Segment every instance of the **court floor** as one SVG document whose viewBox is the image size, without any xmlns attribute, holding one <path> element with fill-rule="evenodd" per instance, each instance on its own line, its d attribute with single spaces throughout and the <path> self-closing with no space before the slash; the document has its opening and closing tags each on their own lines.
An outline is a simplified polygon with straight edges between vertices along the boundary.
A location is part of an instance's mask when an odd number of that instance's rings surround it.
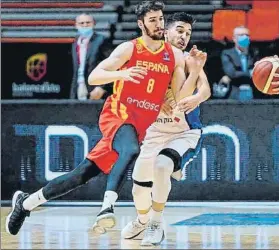
<svg viewBox="0 0 279 250">
<path fill-rule="evenodd" d="M 185 207 L 179 206 L 180 207 L 171 206 L 167 208 L 164 214 L 165 220 L 166 238 L 160 247 L 156 247 L 156 249 L 279 249 L 279 203 L 190 203 Z M 31 213 L 20 232 L 17 236 L 8 235 L 5 231 L 5 217 L 10 212 L 10 207 L 1 207 L 1 249 L 112 249 L 141 249 L 140 245 L 140 241 L 124 240 L 120 238 L 121 229 L 131 220 L 135 217 L 135 209 L 131 206 L 117 206 L 115 210 L 118 220 L 117 226 L 106 234 L 99 236 L 93 233 L 91 229 L 94 219 L 100 208 L 91 206 L 62 207 L 53 206 L 49 207 L 43 207 Z"/>
</svg>

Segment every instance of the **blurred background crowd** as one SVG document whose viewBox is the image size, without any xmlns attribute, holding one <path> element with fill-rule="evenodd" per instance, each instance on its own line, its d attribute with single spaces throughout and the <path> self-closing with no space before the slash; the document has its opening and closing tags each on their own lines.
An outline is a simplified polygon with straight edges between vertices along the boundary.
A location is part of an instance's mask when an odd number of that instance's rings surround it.
<svg viewBox="0 0 279 250">
<path fill-rule="evenodd" d="M 112 84 L 105 86 L 88 86 L 87 77 L 100 61 L 109 56 L 112 50 L 122 42 L 136 38 L 140 33 L 133 10 L 133 6 L 140 1 L 132 0 L 109 0 L 100 2 L 78 1 L 3 1 L 2 2 L 2 31 L 2 99 L 62 99 L 95 100 L 104 99 L 114 91 Z M 273 0 L 165 0 L 166 7 L 165 15 L 175 12 L 183 11 L 192 15 L 196 21 L 193 26 L 193 31 L 188 50 L 195 44 L 201 49 L 209 54 L 205 69 L 212 91 L 211 99 L 224 99 L 245 100 L 275 98 L 279 97 L 264 95 L 255 89 L 251 79 L 254 63 L 262 57 L 278 54 L 279 50 L 279 1 Z"/>
</svg>

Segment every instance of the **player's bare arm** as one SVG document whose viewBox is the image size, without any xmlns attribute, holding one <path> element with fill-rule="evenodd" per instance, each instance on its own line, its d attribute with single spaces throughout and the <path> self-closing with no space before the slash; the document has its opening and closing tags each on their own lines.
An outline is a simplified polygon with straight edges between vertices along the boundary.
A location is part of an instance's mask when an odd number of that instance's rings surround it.
<svg viewBox="0 0 279 250">
<path fill-rule="evenodd" d="M 186 60 L 183 54 L 180 50 L 173 46 L 174 56 L 175 54 L 176 66 L 172 80 L 172 91 L 174 94 L 176 101 L 178 102 L 188 96 L 191 96 L 197 87 L 197 83 L 200 76 L 200 86 L 202 86 L 202 81 L 208 84 L 207 78 L 205 74 L 200 73 L 201 67 L 196 68 L 191 64 L 197 64 L 197 60 L 201 60 L 202 52 L 198 50 L 196 46 L 191 49 L 190 54 L 193 57 L 198 57 L 196 58 L 191 58 L 190 62 L 186 62 L 191 65 L 185 64 Z M 175 105 L 171 105 L 168 102 L 168 97 L 166 96 L 165 102 L 162 106 L 161 112 L 167 115 L 171 115 L 173 109 Z M 204 98 L 209 98 L 210 94 L 210 89 L 208 85 L 208 90 L 205 84 L 202 88 L 201 97 Z M 191 72 L 186 80 L 186 76 L 187 72 Z"/>
<path fill-rule="evenodd" d="M 205 64 L 207 58 L 207 54 L 199 50 L 198 50 L 196 46 L 193 46 L 188 56 L 185 57 L 186 65 L 185 71 L 189 73 L 189 74 L 186 81 L 185 81 L 176 98 L 178 102 L 183 99 L 193 94 L 194 91 L 197 87 L 198 78 L 200 77 L 200 74 Z M 203 78 L 205 76 L 201 75 L 202 79 Z"/>
<path fill-rule="evenodd" d="M 201 70 L 201 71 L 198 78 L 197 85 L 197 90 L 198 90 L 196 94 L 189 96 L 184 98 L 178 102 L 178 107 L 179 111 L 188 113 L 192 111 L 199 105 L 210 97 L 211 93 L 211 92 L 208 80 L 204 70 Z"/>
<path fill-rule="evenodd" d="M 183 53 L 182 51 L 173 46 L 172 46 L 174 54 L 175 62 L 175 67 L 172 78 L 171 84 L 171 88 L 176 100 L 177 100 L 177 96 L 184 83 L 186 79 L 186 76 L 184 71 L 185 67 L 185 62 L 184 58 Z"/>
<path fill-rule="evenodd" d="M 188 96 L 192 95 L 197 86 L 197 81 L 201 70 L 204 65 L 206 59 L 204 57 L 205 54 L 197 49 L 194 45 L 190 52 L 190 55 L 184 58 L 182 51 L 174 47 L 173 48 L 175 56 L 176 63 L 176 67 L 173 78 L 172 83 L 172 89 L 175 96 L 176 101 L 178 102 L 184 98 Z M 185 71 L 190 73 L 189 74 L 186 80 Z M 183 64 L 183 71 L 181 68 Z M 183 78 L 181 77 L 183 74 Z"/>
<path fill-rule="evenodd" d="M 90 74 L 88 80 L 89 85 L 102 85 L 110 83 L 116 80 L 131 81 L 135 83 L 140 83 L 139 79 L 143 79 L 147 72 L 145 68 L 141 67 L 132 67 L 128 69 L 124 70 L 119 70 L 125 63 L 129 61 L 132 55 L 134 45 L 130 42 L 126 42 L 121 44 L 113 51 L 109 57 L 101 62 Z"/>
<path fill-rule="evenodd" d="M 203 102 L 207 100 L 211 96 L 211 92 L 209 84 L 208 79 L 203 69 L 202 69 L 198 76 L 198 79 L 195 86 L 196 86 L 197 90 L 198 90 L 196 94 L 192 94 L 180 100 L 177 104 L 179 111 L 188 113 L 195 109 L 195 108 Z M 168 98 L 166 95 L 166 99 L 164 103 L 161 108 L 162 112 L 167 115 L 171 115 L 174 107 L 175 106 L 171 105 L 170 101 L 172 101 L 172 98 Z M 188 88 L 192 88 L 192 81 L 197 77 L 193 78 L 195 78 L 190 81 L 184 81 L 184 85 L 189 83 L 190 82 L 190 87 Z"/>
<path fill-rule="evenodd" d="M 197 83 L 197 87 L 198 91 L 195 95 L 199 98 L 200 102 L 200 103 L 204 102 L 209 99 L 211 95 L 211 91 L 207 76 L 206 75 L 203 69 L 202 69 L 199 75 L 199 77 Z"/>
</svg>

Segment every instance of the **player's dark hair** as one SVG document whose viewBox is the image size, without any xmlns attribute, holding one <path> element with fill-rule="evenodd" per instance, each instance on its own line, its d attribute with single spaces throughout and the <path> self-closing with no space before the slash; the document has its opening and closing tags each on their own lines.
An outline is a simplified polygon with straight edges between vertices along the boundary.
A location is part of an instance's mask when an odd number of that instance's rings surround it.
<svg viewBox="0 0 279 250">
<path fill-rule="evenodd" d="M 144 1 L 140 3 L 135 6 L 135 13 L 137 16 L 137 20 L 143 20 L 144 17 L 148 12 L 153 11 L 159 11 L 159 10 L 163 11 L 165 7 L 164 3 L 160 1 L 154 0 L 152 1 Z"/>
<path fill-rule="evenodd" d="M 176 12 L 176 13 L 168 15 L 166 18 L 166 28 L 168 28 L 176 22 L 182 22 L 190 24 L 192 26 L 195 22 L 194 18 L 189 14 L 188 14 L 185 12 Z"/>
</svg>

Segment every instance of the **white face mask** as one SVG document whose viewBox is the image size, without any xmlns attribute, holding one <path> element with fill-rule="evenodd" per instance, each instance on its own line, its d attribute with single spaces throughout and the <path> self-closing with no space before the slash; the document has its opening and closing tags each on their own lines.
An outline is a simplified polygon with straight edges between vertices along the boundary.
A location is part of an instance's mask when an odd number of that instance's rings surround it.
<svg viewBox="0 0 279 250">
<path fill-rule="evenodd" d="M 91 27 L 78 27 L 78 31 L 79 35 L 86 37 L 88 37 L 92 36 L 93 32 L 93 28 Z"/>
<path fill-rule="evenodd" d="M 240 47 L 244 48 L 248 48 L 250 43 L 250 39 L 249 36 L 245 35 L 242 35 L 238 37 L 237 42 Z"/>
</svg>

